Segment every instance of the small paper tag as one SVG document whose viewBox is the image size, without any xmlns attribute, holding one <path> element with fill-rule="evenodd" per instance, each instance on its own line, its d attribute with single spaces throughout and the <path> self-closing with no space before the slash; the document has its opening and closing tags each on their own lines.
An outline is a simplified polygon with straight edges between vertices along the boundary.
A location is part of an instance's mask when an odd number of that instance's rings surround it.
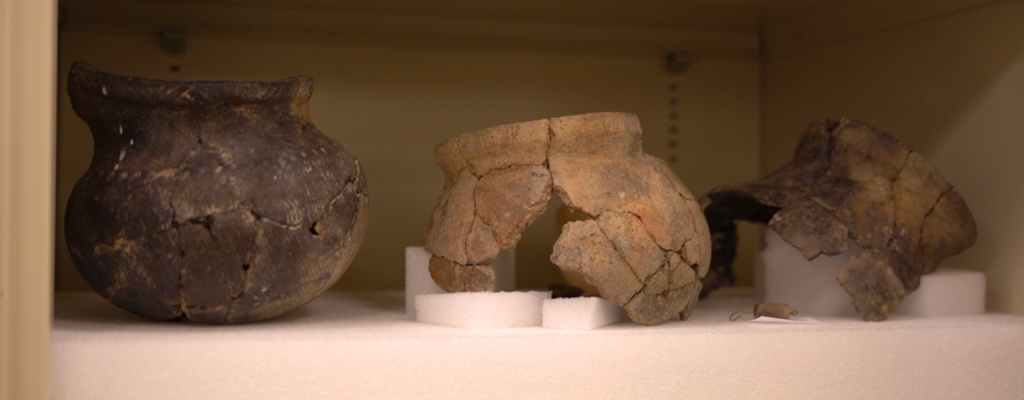
<svg viewBox="0 0 1024 400">
<path fill-rule="evenodd" d="M 751 322 L 774 323 L 802 324 L 820 324 L 821 322 L 815 319 L 809 317 L 784 319 L 770 317 L 762 316 L 751 320 Z"/>
</svg>

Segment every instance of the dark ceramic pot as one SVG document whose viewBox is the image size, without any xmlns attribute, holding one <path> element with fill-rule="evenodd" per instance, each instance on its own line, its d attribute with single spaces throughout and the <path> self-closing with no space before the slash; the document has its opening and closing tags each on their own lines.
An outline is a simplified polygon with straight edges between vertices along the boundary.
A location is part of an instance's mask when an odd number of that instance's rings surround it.
<svg viewBox="0 0 1024 400">
<path fill-rule="evenodd" d="M 96 147 L 90 168 L 74 187 L 66 212 L 65 229 L 69 250 L 80 273 L 97 292 L 118 306 L 136 314 L 160 320 L 184 319 L 207 323 L 241 323 L 269 318 L 300 307 L 322 293 L 340 277 L 357 253 L 366 229 L 368 204 L 365 178 L 358 162 L 341 145 L 320 133 L 310 119 L 308 105 L 312 92 L 312 79 L 300 77 L 271 82 L 177 82 L 132 78 L 101 72 L 80 61 L 70 71 L 68 89 L 75 112 L 90 125 Z"/>
</svg>

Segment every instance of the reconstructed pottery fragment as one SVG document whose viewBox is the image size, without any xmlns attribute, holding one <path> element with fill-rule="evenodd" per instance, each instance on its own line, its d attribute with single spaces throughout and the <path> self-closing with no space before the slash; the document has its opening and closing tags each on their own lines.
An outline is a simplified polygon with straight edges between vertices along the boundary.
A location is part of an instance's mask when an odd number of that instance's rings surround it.
<svg viewBox="0 0 1024 400">
<path fill-rule="evenodd" d="M 715 243 L 710 272 L 705 278 L 705 287 L 714 288 L 730 277 L 737 239 L 735 219 L 765 223 L 810 260 L 822 254 L 835 255 L 848 250 L 848 239 L 853 239 L 865 251 L 850 260 L 840 272 L 838 281 L 849 295 L 856 311 L 867 321 L 882 321 L 898 308 L 903 297 L 917 288 L 922 275 L 933 272 L 940 261 L 973 245 L 976 235 L 975 223 L 967 206 L 956 190 L 921 156 L 887 134 L 865 124 L 847 119 L 813 121 L 802 137 L 793 160 L 767 177 L 753 183 L 717 187 L 700 199 Z"/>
<path fill-rule="evenodd" d="M 446 291 L 494 291 L 494 275 L 491 265 L 500 250 L 514 247 L 524 229 L 545 210 L 554 190 L 567 206 L 587 213 L 592 219 L 567 223 L 554 247 L 552 261 L 562 269 L 582 273 L 588 282 L 597 287 L 601 296 L 624 307 L 634 321 L 653 326 L 677 315 L 685 318 L 696 302 L 711 255 L 708 228 L 696 200 L 663 161 L 642 152 L 640 123 L 633 113 L 596 113 L 511 124 L 468 133 L 442 143 L 436 149 L 437 161 L 446 175 L 445 189 L 431 218 L 426 238 L 426 248 L 432 255 L 429 268 L 433 279 Z"/>
<path fill-rule="evenodd" d="M 184 319 L 207 323 L 239 323 L 273 317 L 309 302 L 333 284 L 347 268 L 362 241 L 367 224 L 367 195 L 364 175 L 357 161 L 339 144 L 320 133 L 310 119 L 308 105 L 312 92 L 312 80 L 306 76 L 271 82 L 172 82 L 125 77 L 101 72 L 80 61 L 70 71 L 68 89 L 75 112 L 87 122 L 94 136 L 95 152 L 90 168 L 75 186 L 68 205 L 65 228 L 69 250 L 81 274 L 98 293 L 120 307 L 140 315 L 161 320 Z"/>
</svg>

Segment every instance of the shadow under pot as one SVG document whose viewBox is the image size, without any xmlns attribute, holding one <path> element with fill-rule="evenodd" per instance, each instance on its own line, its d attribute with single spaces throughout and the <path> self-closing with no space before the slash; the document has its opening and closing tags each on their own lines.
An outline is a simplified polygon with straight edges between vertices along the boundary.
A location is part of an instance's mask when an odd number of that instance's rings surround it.
<svg viewBox="0 0 1024 400">
<path fill-rule="evenodd" d="M 188 320 L 215 324 L 248 322 L 274 317 L 308 303 L 332 285 L 348 267 L 360 246 L 366 229 L 368 205 L 365 177 L 357 160 L 339 144 L 320 133 L 310 119 L 308 105 L 312 92 L 312 78 L 299 77 L 270 82 L 174 82 L 126 77 L 98 71 L 84 62 L 76 62 L 70 71 L 68 89 L 75 112 L 89 125 L 96 145 L 91 165 L 72 190 L 65 221 L 67 244 L 79 272 L 98 293 L 116 305 L 135 314 L 161 320 Z"/>
</svg>

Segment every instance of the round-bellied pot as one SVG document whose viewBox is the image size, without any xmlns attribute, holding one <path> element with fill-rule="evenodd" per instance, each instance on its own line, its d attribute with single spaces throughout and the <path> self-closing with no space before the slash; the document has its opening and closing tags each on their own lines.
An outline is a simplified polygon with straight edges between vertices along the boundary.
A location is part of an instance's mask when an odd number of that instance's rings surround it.
<svg viewBox="0 0 1024 400">
<path fill-rule="evenodd" d="M 267 319 L 302 306 L 331 286 L 345 271 L 358 250 L 366 230 L 368 205 L 365 177 L 357 160 L 336 142 L 320 133 L 310 119 L 308 105 L 312 92 L 312 78 L 299 77 L 270 82 L 174 82 L 126 77 L 98 71 L 84 62 L 76 62 L 69 73 L 68 88 L 74 110 L 90 126 L 96 147 L 88 172 L 76 183 L 67 207 L 65 226 L 68 247 L 79 272 L 99 294 L 123 309 L 150 318 L 165 320 L 185 319 L 205 323 L 239 323 Z"/>
<path fill-rule="evenodd" d="M 564 224 L 550 260 L 562 270 L 579 274 L 603 297 L 623 307 L 633 321 L 652 326 L 676 317 L 687 318 L 696 303 L 711 258 L 711 243 L 707 223 L 696 200 L 665 162 L 642 151 L 640 122 L 635 114 L 607 112 L 559 117 L 498 126 L 463 134 L 436 146 L 435 156 L 446 177 L 445 187 L 429 223 L 424 247 L 432 254 L 428 268 L 435 283 L 449 292 L 494 291 L 497 287 L 493 265 L 500 251 L 514 248 L 527 226 L 543 213 L 554 191 L 568 208 L 579 211 L 573 221 Z"/>
</svg>

